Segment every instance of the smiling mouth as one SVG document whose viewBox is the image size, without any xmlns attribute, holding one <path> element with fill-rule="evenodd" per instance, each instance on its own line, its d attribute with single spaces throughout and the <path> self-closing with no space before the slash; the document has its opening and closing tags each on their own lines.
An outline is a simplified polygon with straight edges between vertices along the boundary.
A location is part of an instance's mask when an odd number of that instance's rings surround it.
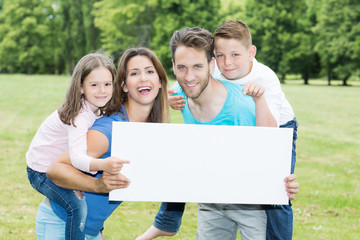
<svg viewBox="0 0 360 240">
<path fill-rule="evenodd" d="M 186 86 L 191 87 L 193 87 L 197 85 L 197 83 L 189 84 L 187 82 Z"/>
<path fill-rule="evenodd" d="M 147 93 L 151 91 L 151 88 L 149 87 L 141 87 L 137 89 L 139 91 L 137 92 L 143 93 L 141 94 Z"/>
</svg>

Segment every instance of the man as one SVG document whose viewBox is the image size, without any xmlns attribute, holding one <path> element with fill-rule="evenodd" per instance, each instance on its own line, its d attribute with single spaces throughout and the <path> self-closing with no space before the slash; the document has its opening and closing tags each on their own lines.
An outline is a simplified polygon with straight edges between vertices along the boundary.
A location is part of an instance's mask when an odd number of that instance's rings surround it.
<svg viewBox="0 0 360 240">
<path fill-rule="evenodd" d="M 186 95 L 186 103 L 183 112 L 184 123 L 189 124 L 230 125 L 253 126 L 257 125 L 275 127 L 276 123 L 270 112 L 263 95 L 263 87 L 250 83 L 243 88 L 229 82 L 215 80 L 211 75 L 215 66 L 213 57 L 214 41 L 212 34 L 205 29 L 197 28 L 185 28 L 174 33 L 170 41 L 170 48 L 173 60 L 173 69 L 180 86 L 176 89 L 179 94 Z M 221 204 L 200 204 L 198 210 L 198 224 L 197 239 L 236 239 L 239 229 L 243 239 L 266 239 L 266 215 L 264 209 L 259 205 Z M 154 225 L 143 235 L 138 239 L 151 239 L 157 236 L 158 224 L 159 219 L 165 219 L 164 214 L 160 211 L 155 219 Z M 293 193 L 297 193 L 298 189 L 297 183 L 290 183 L 295 179 L 294 175 L 285 178 L 289 198 L 293 198 Z M 167 209 L 174 204 L 170 203 L 163 203 L 162 208 Z M 256 121 L 255 118 L 255 110 L 254 101 L 256 106 Z M 248 96 L 243 93 L 253 96 L 253 100 Z M 182 204 L 175 204 L 176 207 Z"/>
</svg>

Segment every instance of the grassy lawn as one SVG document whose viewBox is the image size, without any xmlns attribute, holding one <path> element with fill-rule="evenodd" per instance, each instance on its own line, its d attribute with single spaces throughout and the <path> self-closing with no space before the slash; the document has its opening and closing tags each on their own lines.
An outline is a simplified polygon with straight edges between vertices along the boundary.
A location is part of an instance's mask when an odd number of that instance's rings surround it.
<svg viewBox="0 0 360 240">
<path fill-rule="evenodd" d="M 294 239 L 360 239 L 360 130 L 360 82 L 349 82 L 353 87 L 328 86 L 322 81 L 311 81 L 309 86 L 302 85 L 300 81 L 288 81 L 282 87 L 294 109 L 300 125 L 298 133 L 296 174 L 301 187 L 301 192 L 293 202 L 294 216 Z M 0 239 L 35 239 L 35 219 L 37 208 L 44 196 L 32 189 L 27 179 L 25 154 L 36 131 L 43 120 L 62 103 L 70 77 L 64 76 L 37 75 L 33 76 L 21 75 L 0 75 L 0 144 L 1 148 L 0 161 L 1 190 L 0 201 Z M 105 224 L 105 235 L 107 239 L 134 239 L 150 226 L 160 203 L 128 202 L 120 206 Z M 196 204 L 187 204 L 180 233 L 174 237 L 161 239 L 195 239 L 196 229 Z M 171 122 L 182 122 L 179 112 L 172 111 Z"/>
</svg>

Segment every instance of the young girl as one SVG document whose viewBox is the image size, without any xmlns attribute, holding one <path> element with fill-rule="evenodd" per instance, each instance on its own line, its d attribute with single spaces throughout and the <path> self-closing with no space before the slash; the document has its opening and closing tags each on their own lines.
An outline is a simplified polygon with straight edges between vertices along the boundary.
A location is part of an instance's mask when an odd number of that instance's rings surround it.
<svg viewBox="0 0 360 240">
<path fill-rule="evenodd" d="M 123 122 L 153 122 L 157 123 L 168 122 L 169 112 L 167 100 L 167 77 L 164 69 L 155 54 L 150 50 L 146 48 L 131 48 L 126 51 L 121 58 L 118 66 L 114 97 L 111 102 L 106 114 L 97 120 L 87 133 L 88 138 L 87 145 L 89 153 L 97 157 L 106 158 L 111 155 L 112 125 L 112 121 Z M 114 175 L 110 175 L 106 173 L 98 173 L 96 177 L 100 177 L 99 181 L 94 181 L 96 178 L 84 174 L 70 166 L 70 158 L 65 154 L 50 166 L 48 173 L 50 179 L 60 186 L 71 189 L 77 189 L 85 191 L 85 199 L 89 208 L 85 229 L 85 233 L 89 239 L 100 239 L 100 232 L 103 228 L 104 221 L 108 218 L 121 202 L 109 201 L 108 194 L 102 194 L 116 188 L 124 188 L 128 186 L 128 180 L 120 173 Z M 42 236 L 52 232 L 55 239 L 63 239 L 64 222 L 65 218 L 64 209 L 51 201 L 50 204 L 46 200 L 41 203 L 38 210 L 37 217 L 36 232 L 38 239 L 42 239 Z M 161 225 L 165 231 L 180 227 L 181 215 L 173 220 L 165 218 Z M 161 152 L 161 143 L 153 143 L 156 150 Z M 107 188 L 99 187 L 102 183 L 106 185 Z M 100 194 L 92 192 L 104 192 Z M 46 221 L 51 218 L 53 221 Z"/>
<path fill-rule="evenodd" d="M 96 52 L 85 56 L 79 61 L 75 67 L 71 82 L 68 89 L 66 98 L 62 106 L 54 112 L 42 123 L 30 145 L 28 152 L 26 153 L 28 177 L 32 187 L 64 208 L 67 214 L 65 235 L 66 239 L 84 239 L 84 229 L 87 212 L 86 203 L 81 192 L 77 192 L 59 187 L 49 180 L 46 175 L 47 169 L 64 151 L 69 150 L 72 165 L 82 171 L 94 174 L 99 170 L 105 171 L 111 174 L 117 174 L 123 165 L 119 159 L 111 157 L 104 159 L 93 158 L 87 155 L 86 133 L 96 119 L 100 117 L 104 112 L 104 108 L 112 97 L 115 69 L 112 59 L 100 52 Z"/>
</svg>

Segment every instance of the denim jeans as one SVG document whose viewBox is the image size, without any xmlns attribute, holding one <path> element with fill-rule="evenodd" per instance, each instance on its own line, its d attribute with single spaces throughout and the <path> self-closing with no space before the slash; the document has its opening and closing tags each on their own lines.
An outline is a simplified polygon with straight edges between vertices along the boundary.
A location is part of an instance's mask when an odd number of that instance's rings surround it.
<svg viewBox="0 0 360 240">
<path fill-rule="evenodd" d="M 64 230 L 66 240 L 73 240 L 84 239 L 85 235 L 84 232 L 85 224 L 87 213 L 87 207 L 85 197 L 79 197 L 76 195 L 74 190 L 64 189 L 54 184 L 51 180 L 47 178 L 46 173 L 37 172 L 28 167 L 27 168 L 28 178 L 32 187 L 53 201 L 57 203 L 65 209 L 67 214 L 66 227 Z"/>
<path fill-rule="evenodd" d="M 65 240 L 65 222 L 54 213 L 50 206 L 46 205 L 46 197 L 41 203 L 38 209 L 36 220 L 36 235 L 38 240 Z M 85 240 L 101 240 L 101 236 L 100 233 L 95 236 L 85 235 Z"/>
<path fill-rule="evenodd" d="M 171 203 L 163 202 L 155 218 L 153 225 L 160 230 L 167 232 L 175 233 L 178 232 L 180 227 L 183 214 L 185 207 L 185 203 Z"/>
<path fill-rule="evenodd" d="M 289 205 L 269 205 L 265 206 L 266 210 L 267 218 L 267 229 L 266 240 L 287 240 L 292 239 L 293 229 L 293 213 L 291 205 L 291 201 L 289 201 Z M 292 148 L 291 169 L 291 173 L 294 173 L 295 168 L 296 156 L 296 148 L 297 132 L 298 124 L 295 117 L 294 119 L 280 126 L 282 128 L 293 128 L 293 144 Z"/>
<path fill-rule="evenodd" d="M 267 217 L 265 212 L 260 205 L 236 204 L 223 204 L 203 203 L 199 203 L 198 206 L 197 229 L 197 240 L 235 240 L 240 229 L 241 239 L 244 240 L 265 240 L 266 236 Z"/>
</svg>

